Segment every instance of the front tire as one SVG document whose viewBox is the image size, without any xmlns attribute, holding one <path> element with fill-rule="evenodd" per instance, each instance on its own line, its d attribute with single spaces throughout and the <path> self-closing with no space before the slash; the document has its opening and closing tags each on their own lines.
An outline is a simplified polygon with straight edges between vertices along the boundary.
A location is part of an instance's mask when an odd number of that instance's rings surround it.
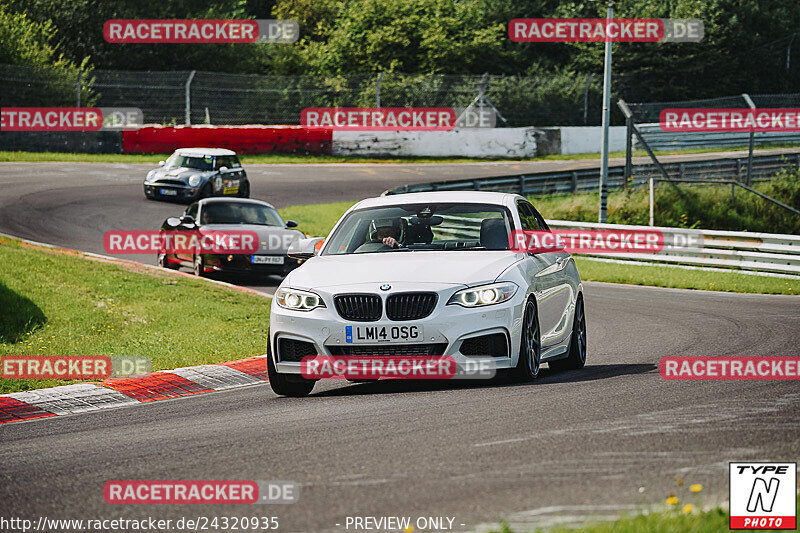
<svg viewBox="0 0 800 533">
<path fill-rule="evenodd" d="M 172 270 L 178 270 L 179 266 L 169 261 L 165 252 L 161 252 L 158 256 L 157 262 L 160 267 Z"/>
<path fill-rule="evenodd" d="M 281 374 L 277 372 L 273 359 L 270 346 L 272 342 L 268 342 L 267 357 L 267 367 L 270 386 L 275 394 L 282 396 L 295 397 L 304 397 L 309 395 L 315 386 L 316 381 L 306 379 L 299 376 Z"/>
<path fill-rule="evenodd" d="M 586 360 L 586 349 L 587 345 L 586 336 L 586 326 L 583 299 L 582 295 L 579 295 L 576 303 L 569 352 L 567 358 L 550 362 L 549 367 L 555 370 L 574 370 L 582 368 L 585 364 Z"/>
<path fill-rule="evenodd" d="M 196 276 L 201 277 L 205 277 L 206 273 L 205 272 L 205 265 L 202 254 L 195 254 L 193 257 L 193 272 Z"/>
<path fill-rule="evenodd" d="M 513 376 L 519 381 L 526 382 L 534 380 L 539 375 L 541 351 L 540 332 L 537 307 L 534 299 L 530 298 L 526 303 L 523 318 L 521 341 L 519 355 L 517 364 L 513 371 Z"/>
</svg>

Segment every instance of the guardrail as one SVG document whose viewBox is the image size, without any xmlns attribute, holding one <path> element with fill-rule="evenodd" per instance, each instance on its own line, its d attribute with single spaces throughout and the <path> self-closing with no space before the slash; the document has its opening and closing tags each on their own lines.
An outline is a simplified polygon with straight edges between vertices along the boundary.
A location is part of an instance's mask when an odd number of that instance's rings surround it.
<svg viewBox="0 0 800 533">
<path fill-rule="evenodd" d="M 664 132 L 659 123 L 647 123 L 636 125 L 652 150 L 668 150 L 694 148 L 719 147 L 748 146 L 750 133 L 744 132 Z M 755 132 L 754 137 L 755 146 L 774 144 L 787 144 L 800 143 L 800 134 L 785 132 Z M 639 141 L 634 139 L 634 148 L 641 148 Z"/>
<path fill-rule="evenodd" d="M 667 247 L 656 253 L 574 254 L 634 261 L 658 262 L 668 264 L 737 269 L 760 272 L 800 275 L 800 236 L 794 235 L 677 228 L 580 222 L 556 220 L 547 220 L 548 225 L 553 229 L 657 230 L 662 231 L 673 242 L 698 242 L 698 247 Z M 479 233 L 481 219 L 447 216 L 448 227 L 446 236 L 450 238 L 472 238 Z M 682 235 L 683 239 L 677 239 L 675 235 Z"/>
<path fill-rule="evenodd" d="M 600 168 L 563 171 L 518 174 L 494 177 L 423 183 L 402 186 L 387 191 L 383 194 L 401 194 L 415 192 L 461 190 L 477 190 L 511 192 L 526 195 L 596 191 L 598 187 Z M 747 157 L 688 161 L 676 163 L 665 163 L 661 165 L 670 177 L 684 181 L 695 179 L 735 179 L 743 182 L 747 172 Z M 769 179 L 782 169 L 800 166 L 800 153 L 789 153 L 780 155 L 754 156 L 752 166 L 752 180 L 760 181 Z M 663 175 L 654 164 L 633 165 L 631 184 L 635 186 L 643 185 L 652 177 L 663 180 Z M 607 185 L 611 190 L 625 187 L 624 166 L 610 167 Z"/>
<path fill-rule="evenodd" d="M 780 234 L 658 227 L 593 223 L 554 220 L 547 221 L 551 228 L 564 229 L 655 229 L 671 234 L 682 234 L 702 237 L 700 247 L 665 250 L 655 254 L 618 253 L 605 255 L 602 257 L 611 258 L 696 266 L 707 266 L 765 272 L 800 275 L 800 236 Z"/>
</svg>

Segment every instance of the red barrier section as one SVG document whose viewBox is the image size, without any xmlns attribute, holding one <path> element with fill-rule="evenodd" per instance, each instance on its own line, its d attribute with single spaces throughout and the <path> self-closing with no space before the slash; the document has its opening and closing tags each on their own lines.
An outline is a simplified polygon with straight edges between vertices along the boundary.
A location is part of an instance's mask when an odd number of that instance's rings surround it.
<svg viewBox="0 0 800 533">
<path fill-rule="evenodd" d="M 331 154 L 332 136 L 332 128 L 293 126 L 253 126 L 208 126 L 172 127 L 152 126 L 144 127 L 138 130 L 123 132 L 123 153 L 169 153 L 179 148 L 194 147 L 209 147 L 230 149 L 242 154 L 277 153 Z"/>
</svg>

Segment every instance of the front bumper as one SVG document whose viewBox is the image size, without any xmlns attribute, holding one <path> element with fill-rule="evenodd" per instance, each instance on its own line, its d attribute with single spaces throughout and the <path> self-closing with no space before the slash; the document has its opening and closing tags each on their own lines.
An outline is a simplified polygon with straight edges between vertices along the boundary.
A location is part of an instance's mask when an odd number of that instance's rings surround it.
<svg viewBox="0 0 800 533">
<path fill-rule="evenodd" d="M 287 256 L 283 256 L 283 264 L 265 264 L 253 263 L 251 260 L 251 254 L 227 254 L 223 255 L 211 254 L 205 254 L 204 259 L 205 269 L 207 273 L 217 273 L 248 276 L 255 275 L 286 275 L 300 265 L 302 261 Z"/>
<path fill-rule="evenodd" d="M 197 198 L 199 194 L 200 188 L 196 187 L 180 186 L 172 184 L 144 183 L 144 193 L 147 198 L 157 199 L 178 200 L 193 200 Z"/>
<path fill-rule="evenodd" d="M 392 352 L 396 355 L 418 355 L 423 345 L 436 346 L 439 350 L 431 355 L 451 356 L 458 363 L 488 357 L 480 354 L 464 355 L 461 350 L 464 341 L 471 338 L 498 333 L 506 336 L 507 353 L 504 357 L 491 356 L 496 369 L 512 368 L 516 365 L 520 345 L 521 327 L 525 296 L 524 291 L 518 291 L 512 299 L 504 303 L 478 308 L 466 308 L 456 305 L 445 305 L 450 295 L 461 287 L 457 287 L 444 294 L 440 293 L 435 309 L 428 317 L 419 320 L 401 321 L 388 320 L 385 316 L 380 320 L 369 322 L 359 322 L 349 321 L 339 316 L 333 304 L 333 295 L 316 292 L 322 297 L 326 307 L 305 312 L 289 310 L 279 307 L 273 298 L 270 320 L 270 348 L 278 373 L 301 374 L 301 363 L 297 361 L 282 361 L 278 340 L 287 339 L 312 343 L 317 355 L 339 355 L 355 347 L 367 347 L 362 350 L 362 355 L 376 355 L 368 353 L 369 347 L 378 348 L 377 354 Z M 423 332 L 423 340 L 415 342 L 348 343 L 345 326 L 392 326 L 419 325 Z M 390 349 L 391 344 L 407 346 L 408 353 L 403 353 L 403 347 L 397 351 Z"/>
</svg>

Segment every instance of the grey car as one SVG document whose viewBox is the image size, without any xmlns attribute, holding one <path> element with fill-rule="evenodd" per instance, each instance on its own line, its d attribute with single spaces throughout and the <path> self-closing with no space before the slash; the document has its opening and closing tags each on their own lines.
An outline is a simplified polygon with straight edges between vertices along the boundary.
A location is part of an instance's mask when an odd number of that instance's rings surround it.
<svg viewBox="0 0 800 533">
<path fill-rule="evenodd" d="M 272 205 L 259 200 L 228 198 L 206 198 L 190 204 L 181 217 L 171 217 L 165 220 L 161 227 L 161 232 L 190 231 L 254 231 L 258 236 L 258 250 L 254 253 L 220 254 L 200 253 L 189 251 L 178 253 L 167 253 L 163 249 L 158 256 L 158 264 L 164 268 L 177 269 L 182 266 L 190 268 L 197 276 L 207 276 L 215 274 L 225 274 L 251 276 L 270 275 L 284 276 L 300 265 L 303 260 L 287 257 L 288 246 L 294 241 L 306 237 L 303 233 L 295 229 L 297 222 L 290 220 L 285 222 Z"/>
<path fill-rule="evenodd" d="M 226 149 L 212 148 L 182 148 L 177 150 L 165 161 L 159 162 L 159 168 L 149 171 L 143 183 L 145 197 L 152 200 L 161 199 L 184 201 L 192 201 L 208 197 L 219 196 L 248 198 L 250 194 L 250 184 L 246 174 L 235 152 Z"/>
</svg>

